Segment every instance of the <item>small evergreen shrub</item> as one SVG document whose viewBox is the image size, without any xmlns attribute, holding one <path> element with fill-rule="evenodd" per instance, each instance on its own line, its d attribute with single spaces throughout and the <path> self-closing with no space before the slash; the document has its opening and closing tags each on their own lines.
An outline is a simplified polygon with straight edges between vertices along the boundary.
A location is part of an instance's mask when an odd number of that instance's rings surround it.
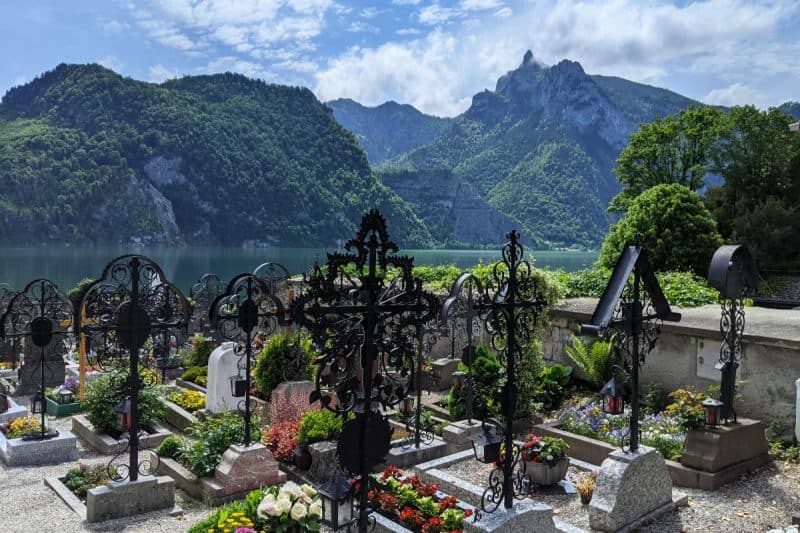
<svg viewBox="0 0 800 533">
<path fill-rule="evenodd" d="M 207 367 L 210 355 L 215 347 L 212 339 L 206 337 L 200 333 L 196 333 L 191 340 L 192 349 L 188 359 L 190 366 Z"/>
<path fill-rule="evenodd" d="M 196 366 L 185 369 L 180 378 L 184 381 L 196 383 L 199 377 L 206 377 L 207 379 L 208 367 L 206 366 Z"/>
<path fill-rule="evenodd" d="M 311 378 L 312 374 L 311 360 L 313 355 L 310 339 L 299 335 L 288 335 L 276 334 L 270 339 L 259 355 L 253 373 L 254 381 L 262 399 L 269 400 L 272 392 L 278 384 L 288 380 L 306 380 Z M 287 368 L 295 364 L 294 360 L 298 354 L 301 358 L 300 364 L 292 375 L 287 375 Z"/>
<path fill-rule="evenodd" d="M 103 464 L 92 466 L 88 466 L 81 463 L 78 467 L 72 468 L 68 471 L 63 480 L 64 485 L 68 488 L 82 500 L 86 499 L 88 490 L 98 486 L 105 485 L 109 480 L 107 466 Z"/>
<path fill-rule="evenodd" d="M 119 416 L 114 410 L 127 393 L 127 375 L 120 373 L 108 373 L 100 376 L 91 382 L 87 388 L 85 399 L 82 404 L 86 410 L 87 418 L 98 432 L 107 434 L 116 438 L 120 435 Z M 163 414 L 163 406 L 156 391 L 151 387 L 143 387 L 139 392 L 138 398 L 139 406 L 139 423 L 141 428 L 151 428 L 156 424 Z"/>
<path fill-rule="evenodd" d="M 237 413 L 231 412 L 208 418 L 192 425 L 190 430 L 192 435 L 199 440 L 184 448 L 180 461 L 192 472 L 199 477 L 207 477 L 213 475 L 214 471 L 219 464 L 222 456 L 231 444 L 244 443 L 245 429 L 244 418 Z M 254 416 L 251 419 L 251 441 L 257 442 L 261 439 L 258 417 Z"/>
<path fill-rule="evenodd" d="M 174 435 L 170 435 L 162 441 L 155 451 L 158 456 L 173 459 L 177 459 L 182 454 L 185 444 L 184 440 Z"/>
<path fill-rule="evenodd" d="M 298 442 L 302 445 L 308 445 L 317 442 L 335 439 L 341 432 L 343 423 L 341 417 L 329 409 L 323 408 L 323 409 L 308 411 L 303 415 L 300 421 L 298 436 Z"/>
</svg>

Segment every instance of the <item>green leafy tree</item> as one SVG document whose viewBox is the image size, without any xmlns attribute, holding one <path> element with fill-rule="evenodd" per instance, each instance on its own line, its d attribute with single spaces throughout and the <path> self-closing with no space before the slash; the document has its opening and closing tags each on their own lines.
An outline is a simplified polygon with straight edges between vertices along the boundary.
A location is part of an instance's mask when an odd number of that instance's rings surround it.
<svg viewBox="0 0 800 533">
<path fill-rule="evenodd" d="M 620 212 L 626 211 L 633 200 L 646 190 L 657 185 L 674 183 L 683 185 L 693 191 L 699 191 L 705 184 L 704 178 L 712 163 L 712 153 L 724 123 L 724 115 L 715 108 L 694 106 L 650 123 L 642 124 L 639 130 L 631 134 L 629 143 L 621 152 L 616 162 L 615 172 L 624 189 L 612 200 L 608 210 Z"/>
<path fill-rule="evenodd" d="M 796 207 L 800 198 L 800 136 L 789 131 L 788 126 L 792 119 L 777 109 L 762 111 L 750 106 L 732 108 L 715 159 L 716 169 L 724 178 L 724 185 L 710 190 L 705 200 L 718 223 L 721 234 L 728 240 L 746 244 L 761 267 L 780 267 L 800 264 L 800 212 Z"/>
<path fill-rule="evenodd" d="M 603 267 L 612 269 L 624 246 L 633 241 L 645 247 L 652 267 L 659 271 L 673 270 L 682 271 L 690 270 L 700 275 L 705 275 L 713 253 L 723 242 L 716 228 L 716 223 L 698 194 L 679 184 L 665 184 L 656 186 L 644 192 L 631 203 L 626 216 L 612 227 L 602 246 L 598 262 Z"/>
</svg>

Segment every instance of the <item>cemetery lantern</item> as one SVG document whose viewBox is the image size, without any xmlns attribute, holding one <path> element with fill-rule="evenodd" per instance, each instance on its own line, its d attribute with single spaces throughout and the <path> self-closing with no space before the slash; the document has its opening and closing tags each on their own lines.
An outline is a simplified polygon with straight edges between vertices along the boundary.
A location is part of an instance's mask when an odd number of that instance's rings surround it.
<svg viewBox="0 0 800 533">
<path fill-rule="evenodd" d="M 321 498 L 323 511 L 322 518 L 322 523 L 328 526 L 335 531 L 352 526 L 354 521 L 353 500 L 353 493 L 351 483 L 337 470 L 331 479 L 318 488 L 318 492 Z"/>
<path fill-rule="evenodd" d="M 736 422 L 737 418 L 734 406 L 736 383 L 736 372 L 743 352 L 742 339 L 745 322 L 744 298 L 754 294 L 758 281 L 758 274 L 751 255 L 744 245 L 726 245 L 719 248 L 712 258 L 708 276 L 709 285 L 718 290 L 721 304 L 720 332 L 723 338 L 719 360 L 715 368 L 721 371 L 721 378 L 719 399 L 722 403 L 720 420 Z"/>
<path fill-rule="evenodd" d="M 724 403 L 716 399 L 709 398 L 701 402 L 705 413 L 705 423 L 709 426 L 718 426 L 721 420 L 722 410 Z"/>
<path fill-rule="evenodd" d="M 484 424 L 481 432 L 474 434 L 471 438 L 472 447 L 475 459 L 484 464 L 491 464 L 495 462 L 499 459 L 500 455 L 501 446 L 504 440 L 501 432 L 492 431 L 488 426 Z"/>
<path fill-rule="evenodd" d="M 616 263 L 610 279 L 602 294 L 589 323 L 581 326 L 580 334 L 604 337 L 610 329 L 616 332 L 616 348 L 625 369 L 629 373 L 631 390 L 630 398 L 631 412 L 629 424 L 629 448 L 625 447 L 624 436 L 622 446 L 624 451 L 637 452 L 639 445 L 639 369 L 646 357 L 655 346 L 663 321 L 680 321 L 680 315 L 672 311 L 648 261 L 643 247 L 627 243 Z"/>
<path fill-rule="evenodd" d="M 131 405 L 130 398 L 125 398 L 116 405 L 115 412 L 117 414 L 121 433 L 126 433 L 132 428 Z"/>
<path fill-rule="evenodd" d="M 231 392 L 232 396 L 237 398 L 244 397 L 246 393 L 247 387 L 247 379 L 242 373 L 238 373 L 230 378 Z"/>
<path fill-rule="evenodd" d="M 9 398 L 3 385 L 0 383 L 0 414 L 4 413 L 8 410 L 9 406 Z"/>
<path fill-rule="evenodd" d="M 410 415 L 414 409 L 415 399 L 412 395 L 406 395 L 403 400 L 401 406 L 401 413 L 406 417 Z"/>
<path fill-rule="evenodd" d="M 44 394 L 40 388 L 31 398 L 30 405 L 30 409 L 32 414 L 42 414 L 46 413 L 46 400 Z"/>
<path fill-rule="evenodd" d="M 455 371 L 452 375 L 452 386 L 455 390 L 459 390 L 463 387 L 464 383 L 464 378 L 466 373 L 462 371 Z"/>
<path fill-rule="evenodd" d="M 617 415 L 624 413 L 624 399 L 622 391 L 617 385 L 616 378 L 612 377 L 604 386 L 600 391 L 602 398 L 602 409 L 606 414 Z"/>
<path fill-rule="evenodd" d="M 58 390 L 57 398 L 59 404 L 64 405 L 68 404 L 73 403 L 74 399 L 74 395 L 72 391 L 66 388 L 62 388 Z"/>
</svg>

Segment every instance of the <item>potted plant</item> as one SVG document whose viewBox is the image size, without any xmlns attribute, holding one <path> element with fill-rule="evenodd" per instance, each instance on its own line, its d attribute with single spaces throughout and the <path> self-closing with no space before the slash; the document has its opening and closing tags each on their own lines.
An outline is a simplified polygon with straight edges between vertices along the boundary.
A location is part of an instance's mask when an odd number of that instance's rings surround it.
<svg viewBox="0 0 800 533">
<path fill-rule="evenodd" d="M 576 489 L 580 496 L 581 503 L 585 505 L 589 504 L 596 486 L 597 471 L 593 471 L 592 473 L 583 475 L 577 482 L 575 485 Z"/>
<path fill-rule="evenodd" d="M 543 486 L 548 486 L 557 483 L 565 477 L 569 466 L 569 458 L 565 455 L 569 445 L 564 439 L 553 437 L 542 437 L 531 434 L 522 446 L 521 453 L 521 458 L 525 463 L 527 472 L 533 482 Z"/>
</svg>

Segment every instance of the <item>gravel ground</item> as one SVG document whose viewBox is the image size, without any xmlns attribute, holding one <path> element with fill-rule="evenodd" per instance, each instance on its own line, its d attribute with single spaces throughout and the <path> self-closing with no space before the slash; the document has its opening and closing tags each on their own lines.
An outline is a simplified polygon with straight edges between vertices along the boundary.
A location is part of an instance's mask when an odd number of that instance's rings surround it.
<svg viewBox="0 0 800 533">
<path fill-rule="evenodd" d="M 689 495 L 689 505 L 663 516 L 658 521 L 639 529 L 644 533 L 721 532 L 762 532 L 791 524 L 792 514 L 800 514 L 800 465 L 776 461 L 716 491 L 707 491 L 677 487 L 675 490 Z M 534 498 L 553 507 L 554 513 L 561 519 L 571 524 L 589 530 L 588 506 L 581 505 L 578 495 L 549 494 L 545 491 Z M 442 470 L 479 486 L 485 486 L 491 467 L 472 461 L 462 461 Z M 574 483 L 582 472 L 571 466 L 567 474 Z"/>
<path fill-rule="evenodd" d="M 89 531 L 166 532 L 186 531 L 191 524 L 206 516 L 210 512 L 210 508 L 189 498 L 181 491 L 176 492 L 176 503 L 184 509 L 184 515 L 176 517 L 169 516 L 170 509 L 133 517 L 104 522 L 96 525 L 84 522 L 65 504 L 58 497 L 55 492 L 44 484 L 44 477 L 62 477 L 74 463 L 34 467 L 20 467 L 8 468 L 0 461 L 0 533 L 26 533 L 34 531 L 80 532 Z M 80 460 L 89 463 L 106 463 L 112 456 L 104 456 L 96 453 L 79 439 L 78 444 Z M 71 429 L 71 419 L 68 417 L 50 421 L 58 430 L 67 430 Z M 20 397 L 19 402 L 28 402 Z"/>
</svg>

